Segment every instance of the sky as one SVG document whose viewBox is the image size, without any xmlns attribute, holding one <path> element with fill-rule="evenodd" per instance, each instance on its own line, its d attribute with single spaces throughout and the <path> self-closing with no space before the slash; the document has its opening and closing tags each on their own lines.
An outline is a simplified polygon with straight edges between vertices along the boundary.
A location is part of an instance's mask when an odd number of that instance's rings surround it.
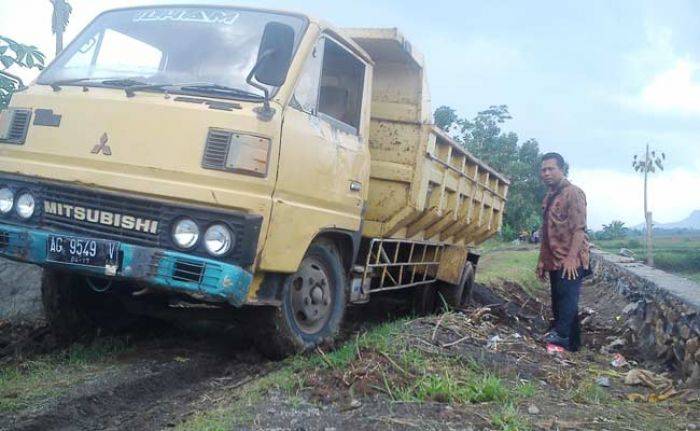
<svg viewBox="0 0 700 431">
<path fill-rule="evenodd" d="M 513 119 L 504 125 L 504 130 L 516 132 L 522 141 L 535 137 L 543 151 L 558 151 L 571 164 L 570 180 L 584 189 L 588 197 L 590 227 L 596 229 L 616 218 L 634 226 L 643 220 L 643 181 L 631 168 L 632 156 L 643 153 L 646 144 L 667 154 L 666 171 L 653 176 L 650 183 L 650 206 L 656 222 L 680 221 L 700 206 L 700 25 L 700 1 L 643 1 L 637 0 L 568 2 L 554 1 L 424 1 L 376 0 L 330 1 L 319 0 L 237 1 L 203 0 L 205 4 L 232 4 L 277 8 L 308 13 L 343 27 L 398 27 L 425 56 L 433 108 L 448 104 L 464 117 L 472 117 L 490 105 L 507 104 Z M 50 0 L 0 0 L 0 34 L 37 46 L 51 58 L 55 43 L 50 30 L 51 10 Z M 101 11 L 128 5 L 193 3 L 197 0 L 69 0 L 74 9 L 65 38 L 67 43 Z M 36 74 L 23 72 L 22 76 L 30 80 Z"/>
</svg>

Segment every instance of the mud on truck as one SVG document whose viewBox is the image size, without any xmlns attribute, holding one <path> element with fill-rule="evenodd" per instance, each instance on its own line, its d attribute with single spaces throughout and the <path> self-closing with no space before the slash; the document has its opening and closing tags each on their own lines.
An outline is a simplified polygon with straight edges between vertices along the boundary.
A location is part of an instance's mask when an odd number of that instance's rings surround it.
<svg viewBox="0 0 700 431">
<path fill-rule="evenodd" d="M 393 291 L 413 301 L 417 313 L 433 311 L 439 294 L 454 308 L 469 302 L 478 256 L 469 250 L 500 230 L 509 180 L 469 153 L 433 124 L 423 58 L 396 29 L 339 29 L 301 14 L 246 8 L 178 5 L 116 9 L 99 14 L 28 87 L 15 94 L 9 107 L 0 114 L 0 256 L 43 266 L 42 296 L 47 318 L 56 334 L 70 339 L 90 328 L 119 326 L 135 315 L 193 311 L 183 319 L 242 315 L 254 321 L 256 347 L 273 358 L 315 348 L 337 336 L 347 306 L 367 302 L 380 292 Z"/>
</svg>

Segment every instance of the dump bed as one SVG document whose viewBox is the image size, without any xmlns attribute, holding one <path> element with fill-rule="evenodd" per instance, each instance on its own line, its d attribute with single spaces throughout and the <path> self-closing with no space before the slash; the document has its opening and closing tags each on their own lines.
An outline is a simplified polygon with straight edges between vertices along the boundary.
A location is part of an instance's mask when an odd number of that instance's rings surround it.
<svg viewBox="0 0 700 431">
<path fill-rule="evenodd" d="M 506 178 L 475 157 L 433 124 L 429 93 L 422 57 L 396 29 L 347 29 L 343 32 L 367 51 L 375 63 L 372 94 L 370 135 L 371 171 L 368 208 L 366 212 L 363 235 L 370 237 L 385 237 L 418 239 L 457 245 L 475 245 L 495 234 L 501 227 L 509 182 Z"/>
</svg>

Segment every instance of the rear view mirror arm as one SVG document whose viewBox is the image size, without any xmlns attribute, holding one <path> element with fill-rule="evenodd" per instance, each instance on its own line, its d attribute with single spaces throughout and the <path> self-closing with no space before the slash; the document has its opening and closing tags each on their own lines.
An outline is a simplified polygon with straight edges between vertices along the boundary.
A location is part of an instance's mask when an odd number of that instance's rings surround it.
<svg viewBox="0 0 700 431">
<path fill-rule="evenodd" d="M 267 51 L 261 55 L 254 66 L 251 70 L 246 79 L 246 82 L 253 87 L 263 91 L 264 95 L 263 107 L 259 113 L 262 117 L 270 119 L 274 113 L 270 106 L 269 99 L 269 91 L 267 87 L 254 81 L 254 77 L 259 67 L 265 59 L 273 53 L 273 51 Z"/>
</svg>

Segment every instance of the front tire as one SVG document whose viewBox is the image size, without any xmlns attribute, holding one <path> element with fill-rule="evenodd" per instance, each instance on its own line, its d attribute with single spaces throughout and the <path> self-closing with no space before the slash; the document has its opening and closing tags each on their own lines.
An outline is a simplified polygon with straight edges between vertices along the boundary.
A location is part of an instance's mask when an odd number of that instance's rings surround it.
<svg viewBox="0 0 700 431">
<path fill-rule="evenodd" d="M 268 309 L 263 321 L 264 330 L 257 335 L 255 343 L 259 351 L 271 359 L 278 360 L 290 355 L 311 350 L 319 346 L 332 343 L 338 334 L 343 320 L 347 301 L 346 280 L 341 257 L 337 249 L 332 243 L 323 241 L 312 244 L 303 259 L 297 272 L 285 277 L 281 289 L 281 306 Z"/>
<path fill-rule="evenodd" d="M 119 332 L 127 329 L 137 321 L 138 317 L 127 312 L 119 296 L 113 291 L 97 292 L 90 285 L 95 283 L 80 275 L 53 269 L 44 269 L 41 283 L 42 301 L 47 321 L 52 331 L 60 341 L 71 342 L 87 337 L 92 337 L 101 330 L 108 332 Z"/>
</svg>

